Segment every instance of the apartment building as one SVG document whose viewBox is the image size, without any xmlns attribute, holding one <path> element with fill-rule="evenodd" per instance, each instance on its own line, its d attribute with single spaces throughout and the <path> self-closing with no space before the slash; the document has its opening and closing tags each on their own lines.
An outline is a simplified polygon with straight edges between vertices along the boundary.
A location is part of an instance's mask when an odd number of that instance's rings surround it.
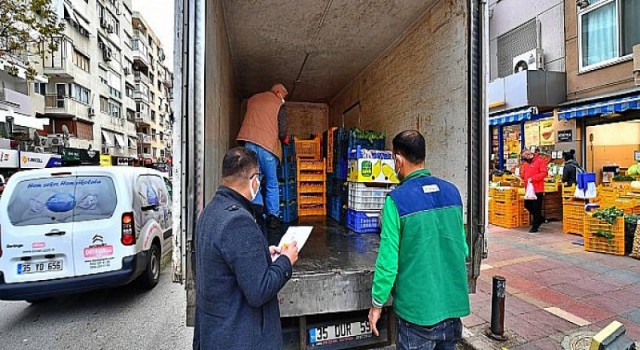
<svg viewBox="0 0 640 350">
<path fill-rule="evenodd" d="M 147 22 L 140 13 L 133 12 L 133 30 L 131 38 L 133 50 L 133 63 L 132 67 L 135 80 L 134 94 L 136 105 L 136 117 L 137 131 L 140 153 L 145 163 L 166 163 L 171 161 L 171 132 L 173 124 L 173 115 L 171 110 L 170 103 L 173 75 L 165 64 L 166 55 L 161 42 Z"/>
<path fill-rule="evenodd" d="M 49 145 L 63 144 L 66 139 L 67 147 L 98 152 L 112 157 L 114 165 L 135 164 L 147 158 L 153 162 L 163 162 L 159 155 L 167 153 L 160 140 L 151 140 L 153 130 L 164 137 L 164 122 L 159 124 L 160 98 L 164 98 L 171 82 L 162 82 L 162 92 L 155 84 L 157 71 L 162 65 L 163 52 L 157 49 L 151 50 L 147 33 L 153 33 L 140 14 L 133 12 L 131 0 L 65 0 L 59 2 L 58 12 L 67 23 L 64 35 L 59 41 L 59 49 L 43 61 L 43 72 L 48 78 L 47 84 L 35 84 L 34 89 L 45 96 L 44 114 L 50 121 L 44 132 L 50 140 Z M 153 48 L 162 48 L 159 40 L 154 36 Z M 150 132 L 142 132 L 147 126 Z M 156 147 L 156 156 L 151 152 Z"/>
</svg>

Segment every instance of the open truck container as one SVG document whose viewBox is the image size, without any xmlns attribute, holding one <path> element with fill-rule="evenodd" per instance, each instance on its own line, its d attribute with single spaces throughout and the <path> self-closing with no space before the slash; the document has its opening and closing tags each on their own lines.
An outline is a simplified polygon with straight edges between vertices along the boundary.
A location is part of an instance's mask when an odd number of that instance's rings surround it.
<svg viewBox="0 0 640 350">
<path fill-rule="evenodd" d="M 195 279 L 192 262 L 194 229 L 197 218 L 220 184 L 222 159 L 227 150 L 233 146 L 243 118 L 243 102 L 254 93 L 267 90 L 275 83 L 284 83 L 288 89 L 288 131 L 299 136 L 322 132 L 332 126 L 356 127 L 386 132 L 388 149 L 395 134 L 406 129 L 418 129 L 426 136 L 426 164 L 433 174 L 454 182 L 462 192 L 470 254 L 467 266 L 472 293 L 476 282 L 485 250 L 487 155 L 486 111 L 484 98 L 486 37 L 486 4 L 480 0 L 279 0 L 176 0 L 175 94 L 174 103 L 178 130 L 174 144 L 180 147 L 175 159 L 176 212 L 181 216 L 175 221 L 174 280 L 185 284 L 187 295 L 187 325 L 193 325 L 195 305 Z M 301 253 L 292 278 L 279 294 L 285 342 L 288 348 L 345 348 L 393 342 L 393 316 L 389 307 L 384 313 L 387 317 L 381 325 L 385 330 L 381 338 L 371 338 L 366 316 L 371 303 L 371 283 L 379 242 L 379 235 L 355 235 L 321 218 L 312 223 L 317 227 Z"/>
</svg>

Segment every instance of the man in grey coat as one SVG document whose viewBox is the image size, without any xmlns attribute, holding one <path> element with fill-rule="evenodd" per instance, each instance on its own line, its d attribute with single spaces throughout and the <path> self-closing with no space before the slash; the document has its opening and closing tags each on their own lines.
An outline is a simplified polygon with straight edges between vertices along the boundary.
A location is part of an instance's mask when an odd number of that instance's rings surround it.
<svg viewBox="0 0 640 350">
<path fill-rule="evenodd" d="M 257 155 L 253 151 L 243 148 L 233 148 L 226 154 L 223 161 L 222 184 L 211 202 L 207 205 L 197 223 L 195 243 L 196 299 L 196 318 L 193 348 L 205 350 L 216 349 L 279 349 L 283 347 L 277 293 L 291 277 L 293 264 L 298 260 L 297 243 L 279 249 L 268 244 L 257 223 L 251 202 L 260 190 L 260 174 Z M 273 261 L 273 257 L 278 253 L 282 255 Z"/>
</svg>

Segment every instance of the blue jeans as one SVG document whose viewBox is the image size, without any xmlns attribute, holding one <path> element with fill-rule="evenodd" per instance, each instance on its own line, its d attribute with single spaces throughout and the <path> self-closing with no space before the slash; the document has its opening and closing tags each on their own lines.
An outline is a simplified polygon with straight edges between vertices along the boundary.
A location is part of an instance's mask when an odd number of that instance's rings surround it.
<svg viewBox="0 0 640 350">
<path fill-rule="evenodd" d="M 258 157 L 260 171 L 264 177 L 263 183 L 261 185 L 261 190 L 252 203 L 266 207 L 266 212 L 276 217 L 279 217 L 279 188 L 277 174 L 278 158 L 271 153 L 260 146 L 247 141 L 244 147 L 255 152 Z"/>
<path fill-rule="evenodd" d="M 458 318 L 445 320 L 431 327 L 419 326 L 397 317 L 397 348 L 403 350 L 455 350 L 457 342 L 461 339 L 462 333 L 462 321 Z"/>
</svg>

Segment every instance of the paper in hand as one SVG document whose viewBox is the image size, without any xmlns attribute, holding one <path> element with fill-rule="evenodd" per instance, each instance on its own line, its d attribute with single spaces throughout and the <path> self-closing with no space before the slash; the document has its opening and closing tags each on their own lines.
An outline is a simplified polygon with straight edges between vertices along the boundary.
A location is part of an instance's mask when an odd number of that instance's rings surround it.
<svg viewBox="0 0 640 350">
<path fill-rule="evenodd" d="M 290 244 L 295 240 L 297 244 L 298 252 L 299 252 L 305 244 L 313 229 L 313 226 L 291 226 L 283 236 L 278 245 L 278 248 L 282 248 L 286 244 Z M 272 261 L 275 261 L 281 254 L 276 254 L 272 257 Z"/>
</svg>

